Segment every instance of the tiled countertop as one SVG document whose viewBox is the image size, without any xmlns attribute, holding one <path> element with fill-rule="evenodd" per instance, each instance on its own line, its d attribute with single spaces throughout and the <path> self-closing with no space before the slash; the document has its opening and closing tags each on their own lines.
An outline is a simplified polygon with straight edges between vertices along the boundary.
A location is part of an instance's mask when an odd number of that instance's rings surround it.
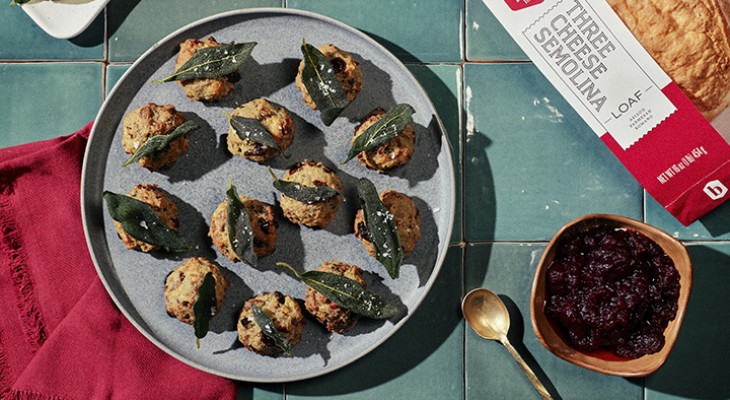
<svg viewBox="0 0 730 400">
<path fill-rule="evenodd" d="M 72 133 L 95 117 L 107 93 L 132 62 L 156 41 L 191 21 L 220 12 L 248 7 L 285 7 L 309 10 L 336 18 L 369 34 L 405 62 L 433 98 L 448 133 L 456 162 L 459 205 L 451 247 L 436 285 L 410 321 L 381 347 L 357 362 L 331 374 L 302 382 L 268 385 L 240 384 L 240 399 L 525 399 L 538 397 L 504 348 L 495 342 L 485 342 L 464 326 L 459 307 L 462 293 L 482 285 L 506 297 L 513 318 L 511 341 L 562 399 L 730 399 L 730 375 L 725 362 L 730 356 L 730 343 L 724 334 L 730 330 L 730 203 L 686 229 L 651 199 L 518 49 L 480 0 L 283 0 L 128 0 L 112 0 L 104 13 L 80 36 L 70 40 L 53 39 L 36 26 L 18 7 L 0 11 L 0 99 L 0 148 Z M 539 344 L 531 328 L 528 302 L 534 268 L 548 240 L 559 227 L 575 217 L 594 212 L 619 214 L 654 224 L 686 242 L 695 266 L 692 297 L 679 339 L 665 366 L 645 379 L 624 379 L 588 371 L 556 358 Z"/>
</svg>

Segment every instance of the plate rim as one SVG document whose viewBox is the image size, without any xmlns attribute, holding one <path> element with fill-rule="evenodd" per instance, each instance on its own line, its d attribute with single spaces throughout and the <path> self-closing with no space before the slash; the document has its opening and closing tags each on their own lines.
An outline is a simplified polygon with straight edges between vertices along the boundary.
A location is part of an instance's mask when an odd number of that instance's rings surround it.
<svg viewBox="0 0 730 400">
<path fill-rule="evenodd" d="M 378 42 L 363 32 L 334 18 L 310 11 L 280 7 L 255 7 L 222 12 L 196 20 L 177 29 L 159 40 L 135 60 L 124 73 L 114 87 L 107 95 L 95 118 L 87 142 L 82 165 L 80 203 L 85 240 L 96 271 L 107 292 L 119 310 L 138 332 L 160 349 L 174 358 L 196 369 L 215 375 L 236 380 L 255 383 L 279 383 L 299 381 L 325 375 L 354 363 L 380 346 L 402 328 L 427 297 L 440 273 L 451 243 L 456 211 L 456 181 L 451 146 L 447 132 L 432 100 L 420 83 L 400 59 Z M 409 77 L 413 86 L 421 93 L 424 102 L 433 112 L 433 117 L 440 132 L 441 144 L 447 163 L 448 193 L 443 197 L 449 200 L 451 218 L 447 219 L 444 235 L 445 241 L 442 251 L 438 252 L 429 278 L 423 286 L 422 293 L 405 315 L 396 322 L 390 330 L 360 353 L 337 365 L 328 365 L 315 371 L 288 377 L 269 378 L 249 377 L 223 372 L 184 357 L 149 333 L 135 319 L 114 291 L 105 277 L 94 249 L 96 245 L 90 234 L 89 221 L 93 214 L 98 211 L 87 202 L 90 176 L 90 155 L 94 140 L 111 133 L 98 130 L 100 120 L 107 112 L 117 91 L 122 90 L 122 83 L 161 43 L 165 43 L 184 32 L 219 19 L 253 14 L 273 14 L 298 16 L 318 20 L 344 30 L 367 42 L 392 61 L 394 65 Z"/>
</svg>

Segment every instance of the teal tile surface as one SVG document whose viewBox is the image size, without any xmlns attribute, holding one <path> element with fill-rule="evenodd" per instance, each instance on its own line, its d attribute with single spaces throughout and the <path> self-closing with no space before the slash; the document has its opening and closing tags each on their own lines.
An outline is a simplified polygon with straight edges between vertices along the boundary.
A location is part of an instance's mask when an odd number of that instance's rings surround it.
<svg viewBox="0 0 730 400">
<path fill-rule="evenodd" d="M 727 284 L 730 280 L 730 243 L 688 245 L 689 252 L 694 266 L 692 291 L 684 321 L 675 345 L 666 362 L 657 372 L 646 378 L 646 400 L 693 399 L 730 399 L 730 375 L 727 364 L 730 353 L 730 343 L 727 339 L 727 333 L 730 329 L 730 292 L 727 288 Z"/>
<path fill-rule="evenodd" d="M 555 398 L 570 399 L 604 399 L 643 400 L 642 380 L 632 380 L 601 374 L 576 366 L 554 356 L 540 344 L 532 329 L 529 304 L 533 275 L 540 257 L 545 248 L 545 244 L 515 244 L 497 243 L 468 245 L 465 250 L 465 292 L 477 287 L 486 287 L 502 298 L 510 314 L 511 323 L 508 337 L 511 344 L 534 371 Z M 465 336 L 466 400 L 489 399 L 527 399 L 539 397 L 516 363 L 500 343 L 483 339 L 468 328 Z"/>
<path fill-rule="evenodd" d="M 466 0 L 466 24 L 465 29 L 466 51 L 466 59 L 470 61 L 513 60 L 529 60 L 529 59 L 485 4 L 480 0 Z"/>
<path fill-rule="evenodd" d="M 462 208 L 461 139 L 460 118 L 462 69 L 455 65 L 408 65 L 409 68 L 427 92 L 435 106 L 449 138 L 455 175 L 457 196 L 455 210 L 455 217 L 451 242 L 456 244 L 463 239 L 462 228 Z"/>
<path fill-rule="evenodd" d="M 61 40 L 53 38 L 39 27 L 35 23 L 20 7 L 8 7 L 9 1 L 0 4 L 0 37 L 2 41 L 0 48 L 0 60 L 101 60 L 104 56 L 104 22 L 103 13 L 98 16 L 90 26 L 78 36 L 69 40 Z"/>
<path fill-rule="evenodd" d="M 677 238 L 681 240 L 689 241 L 708 240 L 730 240 L 730 202 L 726 202 L 686 228 L 680 223 L 654 199 L 647 195 L 646 198 L 646 222 L 652 225 L 656 226 Z"/>
<path fill-rule="evenodd" d="M 618 214 L 638 219 L 643 218 L 642 189 L 621 164 L 535 67 L 528 63 L 507 63 L 503 64 L 468 64 L 464 66 L 465 107 L 466 119 L 464 154 L 465 194 L 465 237 L 466 241 L 483 240 L 548 240 L 565 223 L 584 214 L 599 212 Z"/>
<path fill-rule="evenodd" d="M 284 392 L 283 385 L 281 384 L 260 385 L 243 382 L 238 382 L 238 388 L 236 400 L 284 400 Z"/>
<path fill-rule="evenodd" d="M 114 62 L 123 61 L 133 61 L 158 41 L 180 28 L 199 19 L 223 12 L 244 8 L 265 7 L 281 7 L 283 0 L 244 0 L 226 1 L 222 0 L 194 1 L 165 0 L 145 1 L 136 0 L 132 1 L 111 1 L 107 8 L 108 15 L 109 59 Z"/>
<path fill-rule="evenodd" d="M 70 134 L 81 128 L 88 122 L 94 119 L 101 105 L 102 99 L 101 77 L 103 65 L 99 63 L 24 63 L 0 64 L 0 98 L 6 99 L 0 109 L 0 125 L 2 129 L 0 136 L 0 148 Z"/>
<path fill-rule="evenodd" d="M 162 37 L 191 22 L 218 13 L 247 7 L 290 7 L 328 15 L 364 31 L 404 61 L 432 99 L 447 132 L 455 169 L 457 204 L 452 243 L 435 286 L 410 320 L 379 348 L 350 365 L 322 377 L 286 384 L 257 384 L 238 381 L 238 400 L 326 400 L 413 399 L 435 400 L 528 399 L 539 397 L 503 346 L 480 338 L 464 323 L 459 307 L 464 291 L 487 286 L 505 299 L 512 318 L 511 341 L 557 398 L 643 400 L 730 399 L 726 362 L 730 349 L 725 333 L 730 330 L 730 202 L 685 228 L 648 195 L 534 67 L 481 0 L 344 0 L 180 0 L 114 0 L 83 34 L 71 40 L 54 39 L 37 27 L 20 8 L 0 7 L 0 37 L 7 38 L 0 47 L 0 95 L 5 101 L 0 109 L 0 148 L 72 133 L 95 118 L 104 97 L 110 93 L 134 60 Z M 548 239 L 568 220 L 592 212 L 608 212 L 645 220 L 687 243 L 694 267 L 693 291 L 679 338 L 664 367 L 644 379 L 625 379 L 596 373 L 573 365 L 550 354 L 538 341 L 530 324 L 529 299 L 534 271 Z"/>
<path fill-rule="evenodd" d="M 115 86 L 124 74 L 131 66 L 127 64 L 120 65 L 116 65 L 112 64 L 112 65 L 107 66 L 106 79 L 106 97 L 110 94 Z"/>
<path fill-rule="evenodd" d="M 452 0 L 413 0 L 409 1 L 391 0 L 353 1 L 330 0 L 287 0 L 287 7 L 307 10 L 326 15 L 355 27 L 370 35 L 403 61 L 440 62 L 458 62 L 462 60 L 461 51 L 461 27 L 463 2 Z"/>
<path fill-rule="evenodd" d="M 322 377 L 285 385 L 287 400 L 343 399 L 350 400 L 451 399 L 464 399 L 462 357 L 463 326 L 460 315 L 461 270 L 462 247 L 451 246 L 438 279 L 421 306 L 400 330 L 374 351 L 355 363 Z"/>
</svg>

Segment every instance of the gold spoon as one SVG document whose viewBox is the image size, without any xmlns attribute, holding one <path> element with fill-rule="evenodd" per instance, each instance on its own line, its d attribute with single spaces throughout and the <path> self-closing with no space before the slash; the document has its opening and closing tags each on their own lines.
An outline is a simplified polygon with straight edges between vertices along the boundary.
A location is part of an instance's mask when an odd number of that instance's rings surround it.
<svg viewBox="0 0 730 400">
<path fill-rule="evenodd" d="M 507 337 L 510 321 L 508 310 L 500 298 L 492 292 L 484 288 L 478 288 L 467 293 L 462 302 L 462 312 L 467 322 L 476 333 L 483 338 L 498 341 L 504 345 L 515 360 L 525 375 L 543 399 L 552 399 L 551 395 L 532 370 L 525 362 L 510 343 Z"/>
</svg>

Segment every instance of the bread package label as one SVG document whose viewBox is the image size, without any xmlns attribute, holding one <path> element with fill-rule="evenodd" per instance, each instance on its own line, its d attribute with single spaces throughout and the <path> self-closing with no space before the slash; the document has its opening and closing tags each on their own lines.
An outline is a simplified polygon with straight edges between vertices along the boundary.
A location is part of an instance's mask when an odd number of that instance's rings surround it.
<svg viewBox="0 0 730 400">
<path fill-rule="evenodd" d="M 482 0 L 539 69 L 650 194 L 683 224 L 687 226 L 730 198 L 730 145 L 720 132 L 730 137 L 730 124 L 714 122 L 730 102 L 730 43 L 725 35 L 725 15 L 719 7 L 702 9 L 702 14 L 708 16 L 706 24 L 697 23 L 697 17 L 685 18 L 678 14 L 675 2 L 668 2 L 666 13 L 659 7 L 645 7 L 641 1 L 619 0 L 562 0 Z M 722 30 L 723 36 L 715 38 L 706 30 Z M 691 32 L 680 26 L 687 20 L 692 20 Z M 677 31 L 677 38 L 672 38 L 671 26 Z M 695 48 L 704 41 L 707 49 Z M 697 10 L 690 10 L 688 15 L 697 15 Z M 679 39 L 687 35 L 693 39 Z"/>
</svg>

